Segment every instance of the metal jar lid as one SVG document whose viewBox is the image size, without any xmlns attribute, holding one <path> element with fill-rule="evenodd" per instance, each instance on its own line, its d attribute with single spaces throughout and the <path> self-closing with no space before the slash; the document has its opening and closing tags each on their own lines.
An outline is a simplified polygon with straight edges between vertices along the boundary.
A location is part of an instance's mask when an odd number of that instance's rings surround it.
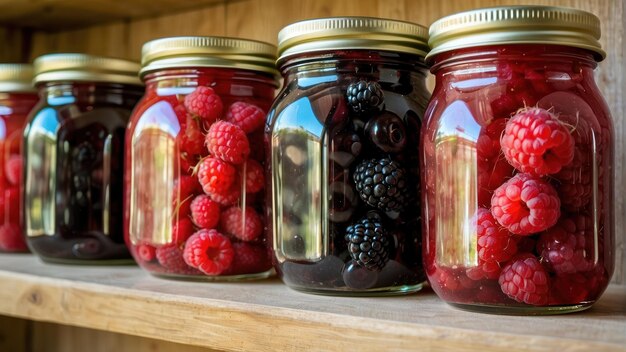
<svg viewBox="0 0 626 352">
<path fill-rule="evenodd" d="M 279 65 L 292 56 L 308 53 L 324 51 L 354 49 L 390 51 L 417 55 L 423 57 L 428 53 L 428 32 L 427 28 L 413 23 L 387 19 L 364 17 L 336 17 L 307 20 L 291 24 L 283 28 L 278 35 Z"/>
<path fill-rule="evenodd" d="M 455 14 L 439 19 L 432 24 L 429 31 L 431 52 L 427 55 L 427 61 L 436 55 L 453 50 L 472 47 L 490 45 L 523 44 L 546 44 L 570 46 L 589 50 L 594 53 L 596 60 L 600 61 L 605 58 L 606 54 L 602 49 L 599 40 L 601 34 L 600 27 L 600 20 L 593 14 L 580 10 L 569 8 L 542 6 L 508 6 L 473 10 Z"/>
<path fill-rule="evenodd" d="M 34 62 L 34 83 L 67 81 L 72 82 L 76 81 L 83 82 L 98 82 L 115 83 L 133 85 L 143 85 L 137 75 L 140 67 L 137 63 L 125 60 L 74 53 L 65 53 L 61 54 L 48 54 L 37 58 Z"/>
<path fill-rule="evenodd" d="M 142 68 L 140 74 L 142 78 L 147 74 L 158 70 L 180 68 L 217 67 L 250 70 L 270 74 L 277 77 L 278 73 L 275 66 L 276 54 L 276 47 L 270 44 L 257 41 L 224 37 L 211 37 L 189 36 L 187 37 L 174 37 L 157 39 L 145 43 L 142 48 Z"/>
<path fill-rule="evenodd" d="M 29 64 L 0 64 L 0 92 L 8 93 L 9 92 L 36 92 L 36 88 L 32 85 L 33 77 L 33 67 Z"/>
</svg>

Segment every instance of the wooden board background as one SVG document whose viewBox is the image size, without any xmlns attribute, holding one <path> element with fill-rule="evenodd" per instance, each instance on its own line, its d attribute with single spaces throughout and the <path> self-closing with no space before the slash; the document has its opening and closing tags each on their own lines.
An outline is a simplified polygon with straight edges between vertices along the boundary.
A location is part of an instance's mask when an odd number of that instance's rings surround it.
<svg viewBox="0 0 626 352">
<path fill-rule="evenodd" d="M 626 111 L 624 96 L 626 92 L 626 80 L 624 76 L 626 50 L 623 40 L 626 25 L 623 19 L 626 0 L 457 0 L 304 0 L 300 1 L 282 0 L 248 0 L 232 1 L 223 0 L 198 9 L 155 17 L 122 21 L 75 30 L 57 31 L 28 31 L 21 33 L 14 29 L 0 29 L 0 43 L 6 43 L 12 50 L 0 52 L 0 59 L 12 61 L 21 59 L 28 60 L 45 53 L 54 52 L 80 52 L 129 58 L 139 60 L 141 46 L 145 41 L 165 36 L 186 35 L 222 35 L 256 39 L 275 43 L 278 30 L 291 22 L 308 18 L 348 15 L 374 16 L 401 19 L 428 25 L 441 16 L 473 8 L 511 4 L 542 4 L 574 7 L 595 13 L 602 21 L 602 44 L 609 54 L 597 71 L 598 83 L 607 100 L 613 114 L 616 130 L 616 159 L 615 163 L 616 183 L 616 270 L 613 281 L 623 284 L 626 280 L 624 270 L 626 254 L 626 210 L 623 195 L 626 191 L 626 181 L 624 165 L 626 161 L 624 142 L 626 127 L 623 116 Z M 125 0 L 132 3 L 146 0 Z"/>
</svg>

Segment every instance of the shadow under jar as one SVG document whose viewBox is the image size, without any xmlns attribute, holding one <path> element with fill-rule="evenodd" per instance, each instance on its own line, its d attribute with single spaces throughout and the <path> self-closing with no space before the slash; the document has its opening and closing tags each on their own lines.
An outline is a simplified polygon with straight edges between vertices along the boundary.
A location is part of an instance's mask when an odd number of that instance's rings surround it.
<svg viewBox="0 0 626 352">
<path fill-rule="evenodd" d="M 268 156 L 269 202 L 268 221 L 276 269 L 288 287 L 310 293 L 340 295 L 385 295 L 409 293 L 420 290 L 425 279 L 421 265 L 418 149 L 419 131 L 428 96 L 425 86 L 426 67 L 422 60 L 427 51 L 425 28 L 411 23 L 372 18 L 347 18 L 322 19 L 299 22 L 286 27 L 279 34 L 279 65 L 285 79 L 283 88 L 270 111 L 266 133 Z"/>
<path fill-rule="evenodd" d="M 431 52 L 427 58 L 436 77 L 436 85 L 424 120 L 421 155 L 424 223 L 424 261 L 429 281 L 435 292 L 448 303 L 464 309 L 501 314 L 553 314 L 577 311 L 590 307 L 607 287 L 614 267 L 613 152 L 613 125 L 609 111 L 594 81 L 593 70 L 605 55 L 597 40 L 600 35 L 599 20 L 591 14 L 577 10 L 551 7 L 528 6 L 485 9 L 452 15 L 435 22 L 431 28 Z M 489 28 L 481 37 L 471 35 L 476 28 Z"/>
<path fill-rule="evenodd" d="M 37 90 L 32 86 L 33 73 L 31 65 L 23 64 L 0 64 L 0 252 L 24 252 L 28 251 L 24 238 L 21 215 L 22 171 L 23 160 L 22 147 L 22 138 L 27 116 L 38 100 Z"/>
<path fill-rule="evenodd" d="M 31 250 L 45 261 L 73 264 L 131 264 L 132 259 L 124 243 L 123 230 L 123 160 L 125 131 L 132 109 L 141 96 L 143 88 L 138 76 L 139 65 L 129 61 L 78 54 L 49 54 L 35 60 L 35 82 L 39 91 L 40 101 L 31 113 L 24 134 L 24 215 L 27 242 Z"/>
<path fill-rule="evenodd" d="M 127 135 L 125 188 L 125 238 L 133 255 L 142 268 L 157 276 L 194 280 L 229 281 L 266 278 L 272 274 L 272 268 L 265 240 L 264 202 L 265 196 L 263 133 L 267 112 L 275 94 L 278 74 L 274 66 L 276 47 L 265 43 L 232 38 L 212 37 L 176 37 L 155 40 L 144 44 L 141 75 L 146 84 L 146 93 L 133 113 Z"/>
</svg>

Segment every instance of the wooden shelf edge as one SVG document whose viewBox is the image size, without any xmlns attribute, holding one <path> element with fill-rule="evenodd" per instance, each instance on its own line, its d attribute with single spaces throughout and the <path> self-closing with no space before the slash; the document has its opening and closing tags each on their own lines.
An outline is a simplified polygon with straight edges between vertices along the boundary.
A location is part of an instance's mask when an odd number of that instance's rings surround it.
<svg viewBox="0 0 626 352">
<path fill-rule="evenodd" d="M 161 280 L 149 289 L 121 287 L 109 284 L 94 283 L 79 279 L 50 278 L 30 273 L 23 273 L 4 268 L 0 259 L 0 314 L 40 321 L 83 327 L 223 350 L 277 351 L 281 350 L 370 351 L 424 350 L 459 351 L 512 351 L 552 351 L 562 349 L 573 350 L 626 351 L 626 344 L 589 339 L 578 339 L 543 335 L 539 325 L 535 335 L 525 333 L 515 334 L 498 331 L 483 330 L 479 320 L 474 329 L 456 327 L 453 321 L 448 326 L 432 325 L 426 319 L 422 322 L 408 322 L 309 310 L 169 293 L 157 288 L 175 286 L 211 289 L 211 284 L 203 283 L 192 284 Z M 418 299 L 408 303 L 406 299 L 387 298 L 383 300 L 397 300 L 408 309 L 421 309 Z M 346 303 L 372 302 L 372 299 L 342 299 Z M 263 295 L 265 286 L 257 287 L 252 283 L 249 288 Z M 476 314 L 476 317 L 498 321 L 501 317 Z M 303 301 L 332 300 L 304 295 Z M 584 323 L 584 314 L 562 318 L 580 320 Z M 112 275 L 121 270 L 126 274 L 128 269 L 110 268 Z M 142 273 L 137 269 L 130 271 L 140 278 Z M 626 288 L 619 287 L 618 294 L 626 293 Z M 623 318 L 618 329 L 626 328 Z M 554 320 L 548 316 L 536 320 Z M 58 269 L 71 272 L 70 267 Z M 290 299 L 302 296 L 297 293 Z"/>
</svg>

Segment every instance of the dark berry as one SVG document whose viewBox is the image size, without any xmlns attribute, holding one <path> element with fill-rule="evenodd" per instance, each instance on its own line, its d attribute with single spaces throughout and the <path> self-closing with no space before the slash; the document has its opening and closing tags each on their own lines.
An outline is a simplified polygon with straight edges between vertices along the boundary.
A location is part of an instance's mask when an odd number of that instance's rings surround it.
<svg viewBox="0 0 626 352">
<path fill-rule="evenodd" d="M 353 260 L 359 265 L 373 271 L 379 271 L 385 266 L 389 259 L 388 251 L 389 247 L 390 239 L 379 217 L 373 216 L 368 216 L 347 227 L 346 232 L 345 239 L 348 245 L 348 250 Z"/>
<path fill-rule="evenodd" d="M 405 206 L 407 189 L 405 171 L 398 163 L 388 158 L 365 160 L 358 165 L 354 173 L 353 178 L 361 198 L 367 203 L 384 211 L 400 210 Z"/>
<path fill-rule="evenodd" d="M 406 133 L 406 129 L 402 120 L 396 115 L 390 112 L 385 112 L 369 120 L 365 126 L 365 132 L 366 134 L 374 145 L 384 152 L 389 153 L 396 153 L 402 151 L 406 144 L 407 139 Z"/>
<path fill-rule="evenodd" d="M 343 279 L 346 286 L 350 288 L 355 289 L 362 290 L 372 288 L 376 283 L 378 279 L 378 272 L 369 270 L 352 261 L 347 266 L 343 273 Z"/>
<path fill-rule="evenodd" d="M 348 103 L 355 112 L 362 113 L 377 110 L 381 110 L 384 101 L 383 92 L 379 84 L 375 82 L 367 82 L 362 80 L 360 81 L 349 85 L 346 94 Z"/>
</svg>

